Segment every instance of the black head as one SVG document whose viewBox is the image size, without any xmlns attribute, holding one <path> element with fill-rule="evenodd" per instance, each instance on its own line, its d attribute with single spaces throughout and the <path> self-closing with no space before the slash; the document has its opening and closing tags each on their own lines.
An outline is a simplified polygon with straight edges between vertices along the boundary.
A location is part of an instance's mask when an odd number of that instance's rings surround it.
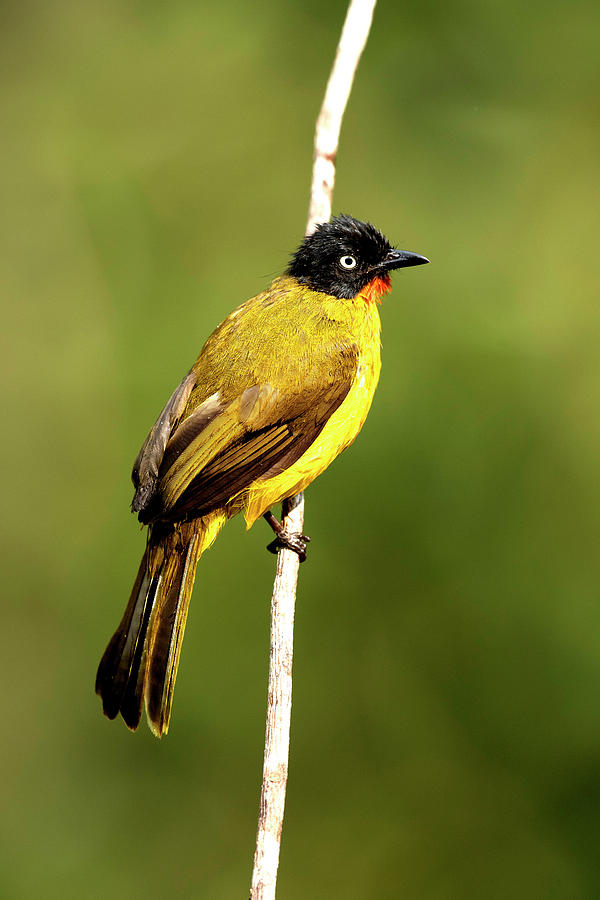
<svg viewBox="0 0 600 900">
<path fill-rule="evenodd" d="M 352 299 L 375 278 L 388 279 L 390 270 L 427 263 L 428 259 L 417 254 L 393 249 L 383 234 L 371 224 L 361 222 L 347 215 L 339 215 L 327 223 L 319 225 L 314 233 L 306 237 L 292 258 L 287 273 L 311 288 L 341 298 Z"/>
</svg>

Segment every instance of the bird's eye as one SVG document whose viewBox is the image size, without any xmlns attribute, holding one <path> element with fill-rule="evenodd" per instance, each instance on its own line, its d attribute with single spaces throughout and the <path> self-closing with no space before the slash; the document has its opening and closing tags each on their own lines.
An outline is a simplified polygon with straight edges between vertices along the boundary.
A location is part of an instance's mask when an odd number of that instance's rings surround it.
<svg viewBox="0 0 600 900">
<path fill-rule="evenodd" d="M 341 266 L 346 269 L 352 269 L 357 266 L 357 261 L 355 257 L 348 255 L 346 255 L 341 257 L 339 261 Z"/>
</svg>

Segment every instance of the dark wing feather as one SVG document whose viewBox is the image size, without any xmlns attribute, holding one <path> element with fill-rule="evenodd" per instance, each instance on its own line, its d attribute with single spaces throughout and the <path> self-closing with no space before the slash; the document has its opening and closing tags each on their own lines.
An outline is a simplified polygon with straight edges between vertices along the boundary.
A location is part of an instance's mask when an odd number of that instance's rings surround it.
<svg viewBox="0 0 600 900">
<path fill-rule="evenodd" d="M 196 383 L 196 373 L 192 369 L 173 393 L 147 437 L 135 461 L 132 472 L 132 480 L 136 489 L 132 503 L 132 511 L 139 513 L 147 507 L 151 500 L 158 476 L 159 470 L 167 444 L 172 433 L 183 413 L 191 393 Z"/>
<path fill-rule="evenodd" d="M 190 515 L 204 515 L 225 505 L 229 500 L 261 474 L 268 463 L 277 459 L 293 440 L 289 427 L 284 424 L 247 437 L 215 460 L 195 478 L 168 512 L 167 519 L 177 519 Z M 234 463 L 232 457 L 237 458 Z"/>
</svg>

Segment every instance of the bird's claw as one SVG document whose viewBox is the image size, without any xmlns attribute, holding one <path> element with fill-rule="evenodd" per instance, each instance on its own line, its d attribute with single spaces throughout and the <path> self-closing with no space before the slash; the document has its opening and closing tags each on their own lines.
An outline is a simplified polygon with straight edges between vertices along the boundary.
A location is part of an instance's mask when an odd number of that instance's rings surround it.
<svg viewBox="0 0 600 900">
<path fill-rule="evenodd" d="M 286 531 L 281 531 L 271 543 L 267 545 L 267 549 L 273 554 L 277 554 L 279 550 L 285 548 L 293 551 L 297 553 L 301 563 L 305 561 L 307 557 L 307 545 L 310 541 L 310 537 L 304 534 L 290 533 Z"/>
</svg>

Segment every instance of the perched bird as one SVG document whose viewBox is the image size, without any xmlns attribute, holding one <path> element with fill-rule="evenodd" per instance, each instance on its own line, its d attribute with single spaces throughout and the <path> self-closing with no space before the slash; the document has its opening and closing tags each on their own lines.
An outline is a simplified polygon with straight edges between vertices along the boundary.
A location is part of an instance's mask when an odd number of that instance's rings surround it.
<svg viewBox="0 0 600 900">
<path fill-rule="evenodd" d="M 377 304 L 390 289 L 390 270 L 429 262 L 424 256 L 394 249 L 376 227 L 341 214 L 304 239 L 284 275 L 275 279 L 269 289 L 236 308 L 209 337 L 193 367 L 173 393 L 142 446 L 131 473 L 135 488 L 132 509 L 148 528 L 147 544 L 125 613 L 100 662 L 95 686 L 110 720 L 120 713 L 130 729 L 137 729 L 145 702 L 149 726 L 157 737 L 167 732 L 186 618 L 198 561 L 230 516 L 243 512 L 248 528 L 263 515 L 277 534 L 274 546 L 290 546 L 304 559 L 306 537 L 288 535 L 270 512 L 273 505 L 302 491 L 355 439 L 367 416 L 380 373 L 380 321 Z"/>
</svg>

